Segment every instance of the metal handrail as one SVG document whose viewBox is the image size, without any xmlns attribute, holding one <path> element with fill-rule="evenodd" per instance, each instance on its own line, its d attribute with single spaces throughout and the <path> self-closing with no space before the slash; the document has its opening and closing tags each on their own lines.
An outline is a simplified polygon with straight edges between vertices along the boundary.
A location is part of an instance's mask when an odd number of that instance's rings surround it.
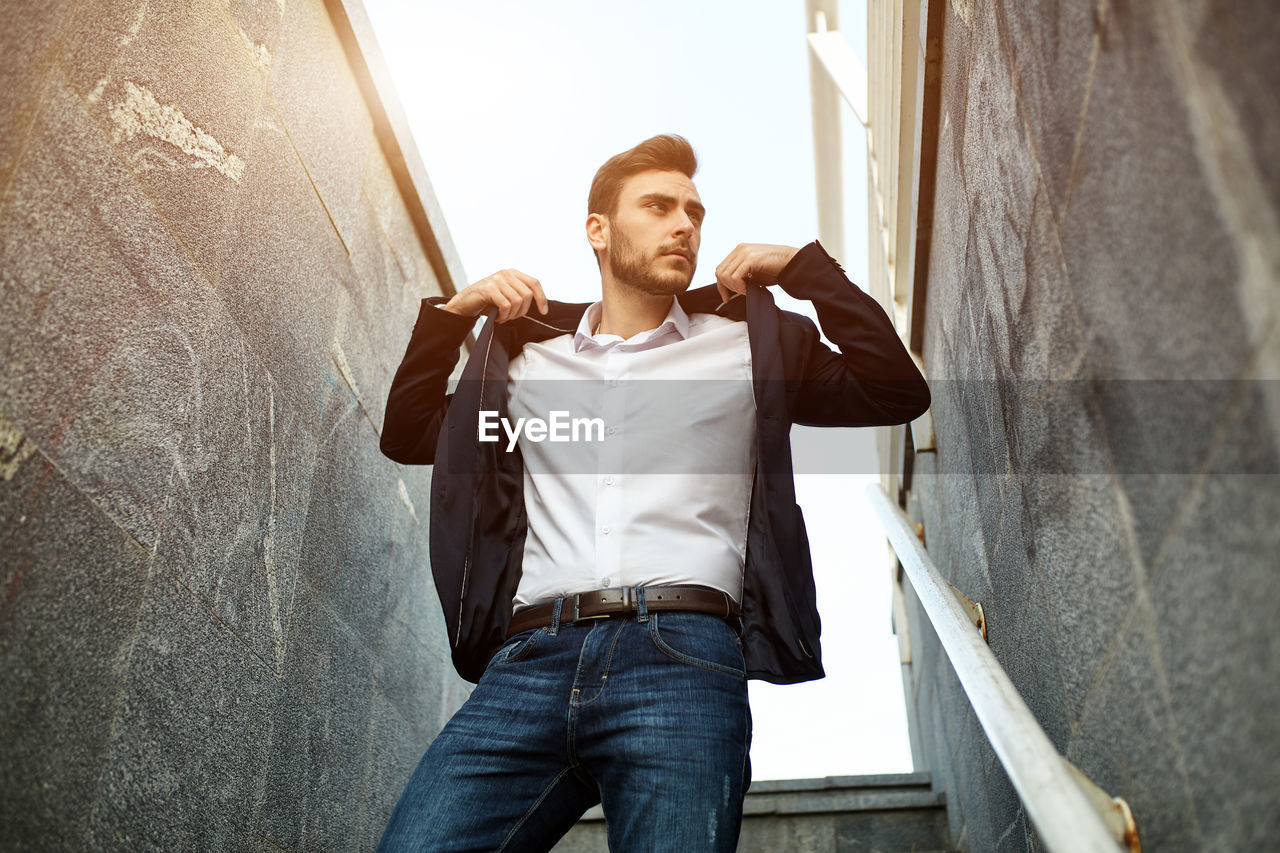
<svg viewBox="0 0 1280 853">
<path fill-rule="evenodd" d="M 961 604 L 925 550 L 910 520 L 878 484 L 867 487 L 868 497 L 962 685 L 978 719 L 1047 848 L 1054 853 L 1124 853 L 1076 780 L 1071 770 L 1055 748 Z"/>
</svg>

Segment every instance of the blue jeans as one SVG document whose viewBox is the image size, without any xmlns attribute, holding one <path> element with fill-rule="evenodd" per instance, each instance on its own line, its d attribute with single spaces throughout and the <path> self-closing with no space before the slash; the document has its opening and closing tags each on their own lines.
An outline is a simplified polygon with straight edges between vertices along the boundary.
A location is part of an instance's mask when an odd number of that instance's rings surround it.
<svg viewBox="0 0 1280 853">
<path fill-rule="evenodd" d="M 533 628 L 511 638 L 492 658 L 473 693 L 432 743 L 407 784 L 385 830 L 379 851 L 548 851 L 589 807 L 602 803 L 611 851 L 735 851 L 750 772 L 748 752 L 752 732 L 744 664 L 738 633 L 720 618 L 706 614 L 667 611 Z"/>
</svg>

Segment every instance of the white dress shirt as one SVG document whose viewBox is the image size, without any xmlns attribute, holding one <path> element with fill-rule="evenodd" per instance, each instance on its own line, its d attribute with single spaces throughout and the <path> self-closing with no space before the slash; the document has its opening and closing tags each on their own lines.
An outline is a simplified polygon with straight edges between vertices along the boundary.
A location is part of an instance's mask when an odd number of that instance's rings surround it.
<svg viewBox="0 0 1280 853">
<path fill-rule="evenodd" d="M 577 432 L 577 441 L 538 441 L 521 432 L 518 443 L 524 462 L 524 494 L 528 523 L 520 581 L 513 605 L 524 606 L 575 593 L 618 586 L 695 584 L 721 589 L 740 602 L 756 448 L 755 411 L 747 324 L 708 314 L 687 315 L 676 300 L 660 326 L 629 338 L 592 333 L 600 321 L 601 303 L 589 307 L 576 332 L 525 346 L 509 363 L 508 419 L 551 419 L 553 411 L 574 419 L 598 419 L 603 422 Z"/>
</svg>

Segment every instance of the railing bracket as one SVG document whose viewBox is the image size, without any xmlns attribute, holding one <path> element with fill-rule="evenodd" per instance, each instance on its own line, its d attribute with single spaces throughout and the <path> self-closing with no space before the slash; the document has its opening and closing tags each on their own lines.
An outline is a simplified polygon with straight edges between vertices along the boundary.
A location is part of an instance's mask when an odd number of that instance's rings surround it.
<svg viewBox="0 0 1280 853">
<path fill-rule="evenodd" d="M 989 643 L 985 614 L 981 604 L 972 600 L 953 585 L 948 583 L 952 591 L 967 612 L 969 619 L 979 630 L 984 641 Z"/>
<path fill-rule="evenodd" d="M 1067 759 L 1062 760 L 1087 799 L 1101 817 L 1114 838 L 1131 853 L 1141 853 L 1141 846 L 1136 823 L 1129 805 L 1123 798 L 1111 796 Z"/>
</svg>

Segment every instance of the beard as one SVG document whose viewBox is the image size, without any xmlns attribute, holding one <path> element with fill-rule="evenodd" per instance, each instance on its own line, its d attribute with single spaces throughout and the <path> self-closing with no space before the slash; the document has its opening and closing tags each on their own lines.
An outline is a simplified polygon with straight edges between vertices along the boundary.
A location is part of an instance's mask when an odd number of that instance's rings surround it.
<svg viewBox="0 0 1280 853">
<path fill-rule="evenodd" d="M 629 240 L 623 232 L 615 227 L 613 234 L 614 238 L 608 260 L 610 271 L 615 279 L 647 295 L 660 296 L 670 296 L 686 291 L 691 283 L 696 265 L 697 256 L 690 244 L 675 242 L 661 246 L 649 256 Z M 690 252 L 688 273 L 678 269 L 658 267 L 664 254 L 679 249 Z"/>
</svg>

